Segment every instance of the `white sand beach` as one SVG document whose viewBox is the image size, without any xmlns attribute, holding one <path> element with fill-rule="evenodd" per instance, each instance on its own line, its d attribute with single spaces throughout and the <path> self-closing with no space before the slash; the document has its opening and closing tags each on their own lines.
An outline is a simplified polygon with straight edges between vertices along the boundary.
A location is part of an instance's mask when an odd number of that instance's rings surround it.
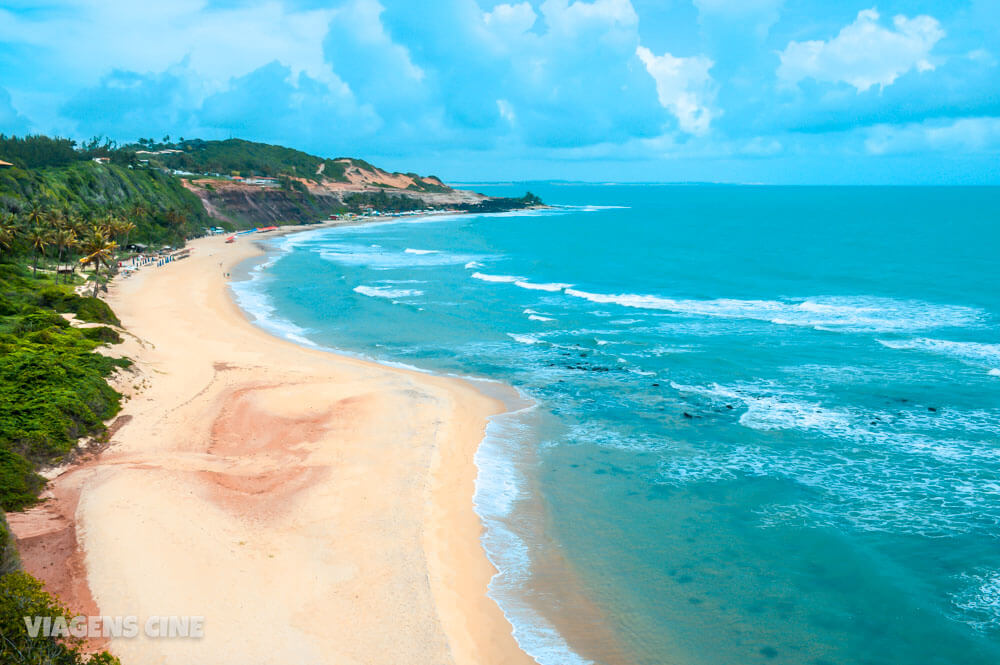
<svg viewBox="0 0 1000 665">
<path fill-rule="evenodd" d="M 482 529 L 472 503 L 476 470 L 472 459 L 489 417 L 504 407 L 464 382 L 402 370 L 294 345 L 255 328 L 231 300 L 225 276 L 235 264 L 261 252 L 247 237 L 228 245 L 220 236 L 192 242 L 193 256 L 113 283 L 109 300 L 131 338 L 113 351 L 135 359 L 137 372 L 123 383 L 130 396 L 108 449 L 95 460 L 74 468 L 53 481 L 54 500 L 44 510 L 60 512 L 49 539 L 75 534 L 79 553 L 63 551 L 57 566 L 44 527 L 13 524 L 20 538 L 36 543 L 25 557 L 28 569 L 46 581 L 76 555 L 82 562 L 93 603 L 103 616 L 205 616 L 204 637 L 196 639 L 112 638 L 109 647 L 127 665 L 362 663 L 506 664 L 534 662 L 519 650 L 503 614 L 485 592 L 494 571 L 478 542 Z M 86 589 L 76 589 L 66 601 L 87 604 Z"/>
</svg>

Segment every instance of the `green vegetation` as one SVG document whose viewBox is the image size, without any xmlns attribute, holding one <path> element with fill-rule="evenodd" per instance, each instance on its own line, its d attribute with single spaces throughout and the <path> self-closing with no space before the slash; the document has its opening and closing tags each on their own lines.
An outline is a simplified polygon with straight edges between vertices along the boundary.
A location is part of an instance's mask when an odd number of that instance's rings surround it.
<svg viewBox="0 0 1000 665">
<path fill-rule="evenodd" d="M 31 135 L 24 137 L 10 137 L 0 134 L 0 155 L 7 161 L 22 169 L 68 166 L 76 162 L 87 161 L 100 157 L 109 159 L 111 163 L 127 166 L 138 163 L 133 152 L 120 148 L 111 140 L 95 138 L 81 145 L 72 140 L 38 135 Z"/>
<path fill-rule="evenodd" d="M 39 581 L 24 572 L 15 571 L 0 575 L 0 659 L 2 663 L 34 665 L 120 665 L 118 659 L 105 652 L 89 656 L 83 653 L 83 640 L 71 636 L 59 638 L 47 637 L 42 634 L 32 638 L 24 617 L 49 617 L 52 626 L 70 623 L 74 616 L 59 601 L 46 592 Z M 0 527 L 0 537 L 7 530 L 4 522 Z"/>
<path fill-rule="evenodd" d="M 13 215 L 29 222 L 24 229 L 28 231 L 44 222 L 54 229 L 61 222 L 81 236 L 80 229 L 104 220 L 110 215 L 119 218 L 127 218 L 134 226 L 123 239 L 153 244 L 179 244 L 187 237 L 200 234 L 202 228 L 213 225 L 199 199 L 185 188 L 179 179 L 157 170 L 96 163 L 92 161 L 77 161 L 64 166 L 49 166 L 31 169 L 11 168 L 0 170 L 0 216 Z"/>
<path fill-rule="evenodd" d="M 4 513 L 0 510 L 0 576 L 20 570 L 21 565 L 13 535 L 10 531 Z"/>
<path fill-rule="evenodd" d="M 167 168 L 197 173 L 216 173 L 224 175 L 287 177 L 299 177 L 318 181 L 323 178 L 339 182 L 347 182 L 344 176 L 345 164 L 317 157 L 304 152 L 279 146 L 234 139 L 222 141 L 207 141 L 196 139 L 173 143 L 151 144 L 147 142 L 129 148 L 158 152 L 165 150 L 178 150 L 182 152 L 159 154 L 139 154 L 140 158 L 147 158 Z M 317 174 L 321 164 L 325 164 L 321 173 Z"/>
<path fill-rule="evenodd" d="M 485 213 L 502 212 L 521 209 L 543 205 L 542 199 L 528 191 L 522 198 L 493 198 L 487 199 L 475 204 L 462 204 L 456 207 L 469 212 L 480 213 Z"/>
<path fill-rule="evenodd" d="M 104 326 L 89 328 L 73 328 L 60 313 L 75 312 L 79 318 L 109 323 L 118 321 L 101 300 L 77 296 L 69 286 L 58 284 L 49 276 L 33 278 L 24 267 L 0 263 L 0 505 L 6 510 L 18 510 L 32 503 L 43 482 L 34 472 L 34 465 L 55 463 L 72 451 L 79 436 L 98 436 L 105 431 L 104 422 L 119 411 L 120 397 L 104 380 L 116 369 L 129 365 L 128 360 L 111 358 L 93 352 L 99 345 L 121 341 L 117 332 Z"/>
<path fill-rule="evenodd" d="M 353 212 L 358 213 L 363 212 L 367 209 L 377 210 L 383 212 L 404 212 L 425 209 L 427 205 L 422 200 L 401 194 L 391 194 L 384 191 L 373 192 L 351 193 L 343 197 L 343 208 L 338 212 Z"/>
</svg>

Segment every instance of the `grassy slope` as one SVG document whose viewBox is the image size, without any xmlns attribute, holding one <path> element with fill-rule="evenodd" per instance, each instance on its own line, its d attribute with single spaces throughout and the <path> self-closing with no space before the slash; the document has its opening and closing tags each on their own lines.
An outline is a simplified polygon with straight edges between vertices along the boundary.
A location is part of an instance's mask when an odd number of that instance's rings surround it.
<svg viewBox="0 0 1000 665">
<path fill-rule="evenodd" d="M 132 220 L 140 227 L 131 235 L 134 240 L 150 243 L 173 243 L 211 224 L 199 199 L 184 188 L 179 179 L 154 169 L 132 168 L 111 164 L 100 164 L 90 161 L 77 161 L 66 166 L 31 169 L 11 168 L 0 170 L 0 203 L 12 203 L 19 200 L 24 205 L 38 200 L 56 208 L 70 208 L 82 211 L 101 211 L 110 207 L 125 208 L 138 204 L 145 206 L 150 214 L 146 217 Z M 166 214 L 169 210 L 183 213 L 187 221 L 179 226 L 169 223 Z"/>
</svg>

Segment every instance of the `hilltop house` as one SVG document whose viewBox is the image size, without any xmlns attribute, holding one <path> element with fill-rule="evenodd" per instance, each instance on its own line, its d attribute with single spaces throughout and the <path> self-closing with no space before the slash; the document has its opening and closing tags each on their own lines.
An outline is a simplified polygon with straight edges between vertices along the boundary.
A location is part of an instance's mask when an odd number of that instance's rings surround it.
<svg viewBox="0 0 1000 665">
<path fill-rule="evenodd" d="M 111 160 L 107 157 L 96 157 L 92 159 L 94 162 L 102 164 L 109 164 Z"/>
<path fill-rule="evenodd" d="M 0 169 L 4 169 L 13 167 L 14 165 L 11 163 L 1 160 L 0 161 Z"/>
</svg>

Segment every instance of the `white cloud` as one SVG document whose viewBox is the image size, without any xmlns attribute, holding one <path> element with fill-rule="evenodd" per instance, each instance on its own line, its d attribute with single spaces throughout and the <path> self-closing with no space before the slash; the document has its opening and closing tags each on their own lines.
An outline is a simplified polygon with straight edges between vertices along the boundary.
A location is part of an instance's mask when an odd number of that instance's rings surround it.
<svg viewBox="0 0 1000 665">
<path fill-rule="evenodd" d="M 690 134 L 703 134 L 708 131 L 714 113 L 708 105 L 714 96 L 712 79 L 709 72 L 715 62 L 704 56 L 676 57 L 666 52 L 661 56 L 656 56 L 647 47 L 639 46 L 635 52 L 655 81 L 660 104 L 671 112 L 677 119 L 681 129 Z"/>
<path fill-rule="evenodd" d="M 560 0 L 545 0 L 540 7 L 552 32 L 578 33 L 593 25 L 606 26 L 610 24 L 625 27 L 633 27 L 638 25 L 638 16 L 629 0 L 595 0 L 591 2 Z"/>
<path fill-rule="evenodd" d="M 820 40 L 801 42 L 792 41 L 779 55 L 782 61 L 777 71 L 779 79 L 793 85 L 806 78 L 827 82 L 845 82 L 856 88 L 859 94 L 876 85 L 882 88 L 892 84 L 897 78 L 915 68 L 920 72 L 933 70 L 934 66 L 928 58 L 933 47 L 945 34 L 938 21 L 931 16 L 921 15 L 910 19 L 899 14 L 893 18 L 893 30 L 879 25 L 879 13 L 874 9 L 860 11 L 855 21 L 842 29 L 837 36 L 827 41 Z"/>
<path fill-rule="evenodd" d="M 501 117 L 508 123 L 512 125 L 516 122 L 516 114 L 514 111 L 512 106 L 509 101 L 502 99 L 498 99 L 496 103 Z"/>
<path fill-rule="evenodd" d="M 943 121 L 930 121 L 900 125 L 879 125 L 869 129 L 864 144 L 868 153 L 878 155 L 913 152 L 946 151 L 972 153 L 1000 150 L 1000 117 L 977 117 Z"/>
<path fill-rule="evenodd" d="M 274 0 L 244 7 L 207 9 L 203 0 L 176 0 L 166 3 L 137 3 L 132 0 L 104 0 L 97 2 L 82 0 L 57 0 L 58 11 L 40 12 L 36 15 L 0 14 L 0 42 L 28 44 L 38 48 L 42 59 L 51 59 L 51 64 L 74 74 L 77 81 L 92 83 L 115 67 L 142 72 L 161 71 L 188 55 L 191 68 L 212 88 L 234 76 L 241 76 L 276 59 L 315 78 L 332 82 L 334 78 L 323 57 L 322 41 L 335 10 L 293 10 Z"/>
<path fill-rule="evenodd" d="M 484 12 L 483 21 L 491 30 L 500 36 L 511 36 L 523 34 L 532 28 L 537 20 L 537 16 L 530 2 L 523 2 L 519 4 L 498 4 L 491 12 Z"/>
</svg>

